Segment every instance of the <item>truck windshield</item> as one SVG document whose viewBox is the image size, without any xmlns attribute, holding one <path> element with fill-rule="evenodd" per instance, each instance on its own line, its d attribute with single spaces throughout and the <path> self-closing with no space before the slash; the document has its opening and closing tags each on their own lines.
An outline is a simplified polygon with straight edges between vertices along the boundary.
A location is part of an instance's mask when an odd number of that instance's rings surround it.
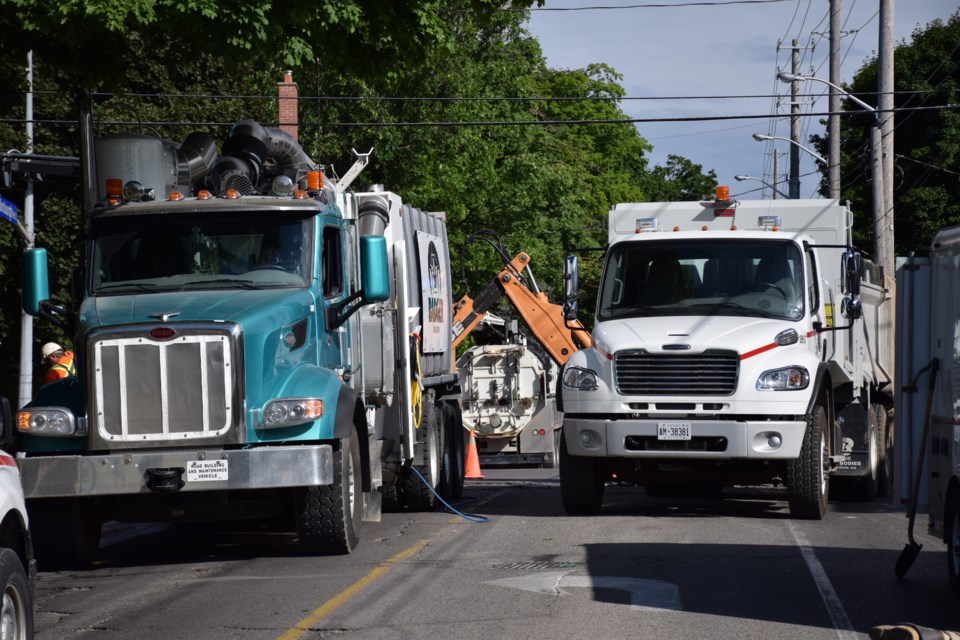
<svg viewBox="0 0 960 640">
<path fill-rule="evenodd" d="M 598 320 L 608 320 L 627 317 L 670 315 L 722 315 L 763 317 L 797 320 L 803 317 L 804 309 L 802 254 L 794 242 L 779 240 L 733 240 L 721 242 L 704 240 L 627 241 L 616 245 L 609 251 L 599 294 Z"/>
<path fill-rule="evenodd" d="M 193 216 L 153 216 L 139 215 L 99 218 L 92 227 L 91 288 L 93 293 L 103 294 L 213 289 L 252 289 L 308 286 L 312 273 L 313 219 L 288 216 L 273 211 L 250 214 L 212 217 Z"/>
</svg>

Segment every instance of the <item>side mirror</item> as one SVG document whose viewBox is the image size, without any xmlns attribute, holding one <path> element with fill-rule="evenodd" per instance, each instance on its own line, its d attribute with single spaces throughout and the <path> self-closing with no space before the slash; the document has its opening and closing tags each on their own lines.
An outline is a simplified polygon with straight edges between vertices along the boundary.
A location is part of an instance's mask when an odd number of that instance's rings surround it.
<svg viewBox="0 0 960 640">
<path fill-rule="evenodd" d="M 841 314 L 850 321 L 859 320 L 862 316 L 862 302 L 860 298 L 861 272 L 861 253 L 852 251 L 845 251 L 841 258 L 841 274 L 842 278 L 841 289 L 846 296 L 841 303 Z"/>
<path fill-rule="evenodd" d="M 842 276 L 841 289 L 844 294 L 852 296 L 859 296 L 860 292 L 861 274 L 861 253 L 852 251 L 846 251 L 842 253 L 841 262 L 841 270 Z"/>
<path fill-rule="evenodd" d="M 24 275 L 22 305 L 24 312 L 35 317 L 41 314 L 41 302 L 49 299 L 49 286 L 46 248 L 35 248 L 24 251 Z"/>
<path fill-rule="evenodd" d="M 368 302 L 378 302 L 387 300 L 390 294 L 386 239 L 382 236 L 364 236 L 360 240 L 361 284 L 364 300 Z"/>
<path fill-rule="evenodd" d="M 572 321 L 577 319 L 579 287 L 578 278 L 578 257 L 575 255 L 567 255 L 565 260 L 564 271 L 564 286 L 563 309 L 563 316 L 566 321 Z"/>
</svg>

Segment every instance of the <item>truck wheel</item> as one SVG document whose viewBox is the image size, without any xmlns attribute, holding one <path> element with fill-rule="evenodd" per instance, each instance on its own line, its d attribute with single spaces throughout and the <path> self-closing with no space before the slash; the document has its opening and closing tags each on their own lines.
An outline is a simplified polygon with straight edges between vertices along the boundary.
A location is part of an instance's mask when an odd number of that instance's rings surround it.
<svg viewBox="0 0 960 640">
<path fill-rule="evenodd" d="M 794 517 L 822 520 L 827 511 L 829 484 L 829 475 L 828 471 L 829 459 L 825 428 L 826 414 L 823 406 L 817 406 L 814 410 L 804 436 L 799 457 L 787 463 L 786 474 L 787 493 L 790 512 Z"/>
<path fill-rule="evenodd" d="M 90 564 L 99 546 L 102 524 L 96 505 L 86 500 L 78 499 L 44 499 L 28 501 L 27 507 L 36 558 L 39 567 L 44 570 L 85 568 Z"/>
<path fill-rule="evenodd" d="M 605 484 L 597 472 L 597 458 L 591 457 L 573 456 L 568 453 L 564 435 L 562 435 L 560 445 L 560 479 L 561 495 L 564 508 L 569 515 L 590 515 L 599 513 L 602 505 Z"/>
<path fill-rule="evenodd" d="M 866 473 L 862 476 L 854 478 L 850 490 L 850 494 L 855 500 L 866 501 L 872 500 L 878 494 L 880 458 L 879 434 L 876 417 L 876 413 L 871 407 L 867 412 L 867 449 L 868 453 L 866 462 L 867 466 Z"/>
<path fill-rule="evenodd" d="M 895 463 L 894 452 L 894 423 L 889 419 L 887 408 L 881 404 L 874 404 L 873 408 L 876 414 L 878 439 L 880 443 L 880 456 L 878 472 L 877 497 L 887 497 L 892 495 L 894 478 L 894 467 Z"/>
<path fill-rule="evenodd" d="M 947 564 L 949 581 L 951 588 L 955 595 L 960 596 L 960 491 L 955 486 L 950 501 L 946 508 L 945 523 L 945 536 L 947 544 Z"/>
<path fill-rule="evenodd" d="M 338 449 L 333 452 L 333 469 L 334 481 L 331 485 L 305 487 L 297 490 L 297 526 L 300 544 L 315 553 L 326 554 L 350 554 L 359 542 L 359 531 L 361 520 L 361 465 L 359 444 L 355 431 L 351 436 L 340 440 Z"/>
<path fill-rule="evenodd" d="M 433 402 L 424 402 L 423 415 L 416 450 L 416 467 L 419 472 L 419 476 L 411 471 L 405 472 L 402 487 L 403 501 L 406 507 L 418 511 L 430 511 L 435 507 L 436 499 L 432 489 L 438 486 L 440 478 L 442 441 L 439 412 Z"/>
<path fill-rule="evenodd" d="M 0 548 L 0 584 L 2 584 L 2 607 L 0 607 L 0 636 L 5 640 L 22 640 L 33 638 L 33 604 L 26 571 L 20 559 L 11 548 Z"/>
</svg>

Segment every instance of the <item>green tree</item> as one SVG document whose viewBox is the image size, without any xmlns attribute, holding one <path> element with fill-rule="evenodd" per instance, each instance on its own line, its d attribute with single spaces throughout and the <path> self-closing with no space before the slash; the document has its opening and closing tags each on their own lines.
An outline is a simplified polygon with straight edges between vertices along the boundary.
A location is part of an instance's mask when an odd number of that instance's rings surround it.
<svg viewBox="0 0 960 640">
<path fill-rule="evenodd" d="M 137 32 L 153 46 L 169 45 L 171 50 L 177 50 L 190 60 L 208 54 L 239 63 L 261 58 L 290 68 L 319 58 L 359 76 L 401 77 L 407 69 L 418 65 L 424 52 L 438 46 L 448 48 L 456 46 L 446 25 L 461 11 L 485 20 L 500 13 L 503 7 L 523 9 L 531 4 L 530 0 L 467 0 L 452 5 L 444 0 L 405 0 L 401 2 L 382 2 L 378 0 L 319 0 L 307 3 L 276 2 L 272 0 L 113 0 L 109 2 L 91 2 L 79 0 L 0 0 L 0 25 L 3 29 L 5 52 L 21 57 L 32 48 L 43 60 L 57 60 L 70 76 L 87 80 L 83 86 L 125 81 L 117 69 L 130 64 L 140 51 L 129 46 L 128 33 Z"/>
<path fill-rule="evenodd" d="M 960 113 L 954 108 L 938 108 L 960 103 L 960 15 L 958 11 L 946 21 L 936 20 L 914 31 L 911 41 L 898 44 L 894 50 L 895 84 L 894 145 L 895 162 L 894 181 L 894 227 L 896 256 L 913 251 L 921 255 L 928 253 L 932 238 L 940 228 L 960 223 Z M 841 196 L 852 201 L 855 215 L 854 237 L 860 247 L 871 247 L 873 238 L 870 149 L 870 129 L 874 121 L 873 115 L 847 100 L 843 107 L 854 114 L 843 118 L 841 124 Z M 845 88 L 868 104 L 876 105 L 877 60 L 873 57 L 865 63 Z M 826 137 L 814 136 L 811 141 L 825 155 L 828 144 Z M 826 196 L 827 186 L 825 177 L 821 184 L 821 192 Z"/>
<path fill-rule="evenodd" d="M 703 167 L 686 158 L 669 153 L 665 166 L 658 165 L 650 172 L 648 187 L 652 201 L 690 201 L 708 199 L 713 199 L 717 178 L 713 169 L 703 174 Z"/>
<path fill-rule="evenodd" d="M 343 67 L 336 51 L 354 51 L 363 41 L 340 37 L 328 41 L 330 55 L 308 56 L 288 67 L 281 56 L 237 55 L 226 61 L 220 44 L 200 53 L 174 38 L 164 40 L 140 25 L 112 35 L 122 56 L 113 63 L 111 84 L 93 84 L 93 88 L 120 86 L 124 92 L 94 94 L 95 121 L 100 134 L 133 129 L 179 143 L 193 130 L 206 130 L 220 143 L 232 122 L 249 117 L 271 126 L 277 119 L 276 84 L 285 69 L 292 68 L 300 89 L 300 143 L 331 174 L 344 173 L 353 162 L 352 150 L 376 149 L 369 166 L 353 186 L 358 189 L 379 182 L 422 210 L 446 212 L 455 277 L 459 275 L 458 256 L 468 237 L 484 229 L 495 229 L 510 254 L 529 252 L 537 282 L 551 300 L 559 301 L 563 256 L 568 248 L 605 245 L 605 215 L 614 202 L 668 199 L 696 192 L 716 178 L 688 160 L 672 156 L 667 169 L 648 169 L 649 145 L 631 124 L 558 124 L 563 121 L 623 119 L 621 77 L 602 63 L 575 70 L 549 70 L 537 41 L 523 28 L 525 16 L 517 12 L 464 10 L 477 4 L 466 1 L 444 4 L 443 38 L 419 50 L 417 64 L 397 70 L 392 60 L 354 72 L 355 63 Z M 78 185 L 50 182 L 38 184 L 38 245 L 49 248 L 52 296 L 69 305 L 71 275 L 79 261 L 77 238 L 82 230 Z M 75 113 L 66 88 L 78 83 L 73 65 L 36 57 L 36 153 L 77 155 Z M 18 350 L 20 243 L 8 226 L 0 229 L 0 247 L 6 257 L 0 267 L 0 332 L 9 339 L 0 344 L 0 366 L 15 374 Z M 23 149 L 23 58 L 7 51 L 0 54 L 0 77 L 16 78 L 16 90 L 0 98 L 0 147 Z M 469 293 L 477 292 L 503 266 L 495 252 L 473 244 L 464 251 Z M 583 256 L 584 311 L 599 274 L 599 257 L 596 253 Z M 70 340 L 44 323 L 37 333 L 37 345 L 49 338 Z M 0 0 L 0 20 L 9 14 L 12 3 Z M 22 199 L 21 191 L 4 191 L 5 198 Z M 0 382 L 8 389 L 15 377 L 7 374 Z"/>
</svg>

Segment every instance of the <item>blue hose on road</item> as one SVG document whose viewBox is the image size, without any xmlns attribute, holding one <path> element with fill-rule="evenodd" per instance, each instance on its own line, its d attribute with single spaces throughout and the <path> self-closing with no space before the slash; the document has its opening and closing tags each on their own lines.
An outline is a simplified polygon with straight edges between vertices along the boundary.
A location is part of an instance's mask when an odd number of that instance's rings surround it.
<svg viewBox="0 0 960 640">
<path fill-rule="evenodd" d="M 456 509 L 446 502 L 434 489 L 426 480 L 415 466 L 409 467 L 420 479 L 432 494 L 443 504 L 447 511 L 459 516 L 464 519 L 476 523 L 485 523 L 490 522 L 490 517 L 466 514 Z"/>
</svg>

